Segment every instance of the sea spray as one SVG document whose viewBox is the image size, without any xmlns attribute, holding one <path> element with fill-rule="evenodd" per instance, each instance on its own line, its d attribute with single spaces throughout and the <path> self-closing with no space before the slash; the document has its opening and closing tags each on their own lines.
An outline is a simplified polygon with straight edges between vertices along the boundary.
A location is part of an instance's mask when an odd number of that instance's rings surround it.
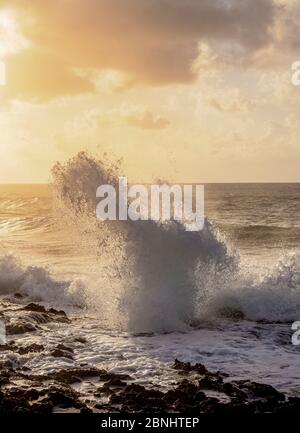
<svg viewBox="0 0 300 433">
<path fill-rule="evenodd" d="M 82 281 L 78 280 L 56 280 L 45 267 L 31 265 L 26 266 L 21 263 L 19 259 L 12 254 L 7 254 L 0 257 L 0 295 L 13 294 L 17 293 L 23 296 L 28 296 L 33 300 L 59 307 L 78 307 L 82 308 L 86 305 L 85 300 L 85 287 Z"/>
<path fill-rule="evenodd" d="M 195 282 L 195 271 L 200 261 L 203 274 L 203 281 L 207 282 L 206 273 L 213 269 L 214 274 L 209 279 L 220 278 L 217 269 L 234 273 L 237 268 L 237 260 L 235 254 L 230 253 L 226 244 L 218 235 L 211 224 L 206 220 L 202 232 L 187 232 L 181 222 L 173 221 L 162 224 L 156 221 L 97 221 L 95 213 L 96 203 L 96 188 L 102 184 L 118 185 L 119 166 L 108 165 L 82 152 L 64 164 L 57 164 L 52 171 L 52 189 L 62 216 L 67 216 L 66 222 L 73 225 L 73 233 L 80 238 L 83 245 L 94 249 L 101 279 L 90 294 L 90 304 L 98 304 L 103 316 L 131 331 L 137 332 L 168 331 L 176 329 L 184 329 L 196 320 L 199 313 L 198 292 L 205 289 L 201 283 L 201 277 Z"/>
<path fill-rule="evenodd" d="M 240 273 L 233 284 L 232 280 L 223 289 L 213 293 L 215 294 L 208 299 L 205 308 L 208 315 L 219 315 L 221 314 L 230 318 L 235 314 L 249 320 L 267 322 L 292 322 L 299 319 L 300 311 L 300 256 L 294 253 L 290 253 L 283 256 L 276 265 L 259 278 L 249 275 L 246 276 Z"/>
<path fill-rule="evenodd" d="M 54 201 L 54 219 L 51 213 L 51 200 L 44 187 L 22 187 L 21 192 L 7 197 L 7 187 L 2 191 L 1 210 L 4 217 L 1 223 L 2 232 L 6 234 L 1 243 L 0 268 L 0 294 L 4 296 L 17 293 L 36 301 L 42 301 L 60 309 L 75 307 L 86 308 L 87 315 L 97 315 L 97 326 L 107 329 L 143 332 L 183 330 L 193 326 L 201 325 L 203 319 L 219 323 L 220 317 L 275 322 L 287 322 L 299 320 L 300 306 L 300 286 L 299 257 L 295 254 L 286 255 L 276 264 L 266 267 L 264 259 L 259 263 L 253 261 L 249 255 L 240 265 L 238 255 L 230 251 L 228 244 L 209 221 L 205 222 L 204 230 L 200 233 L 186 233 L 178 223 L 160 224 L 156 222 L 99 222 L 95 216 L 96 198 L 94 188 L 102 182 L 112 183 L 121 173 L 118 164 L 114 166 L 104 161 L 98 161 L 83 152 L 64 164 L 56 164 L 53 174 L 52 190 Z M 255 243 L 262 239 L 266 242 L 271 233 L 260 228 L 255 233 Z M 280 221 L 280 231 L 273 227 L 272 237 L 281 235 L 283 229 Z M 246 200 L 244 196 L 236 198 L 238 207 Z M 292 204 L 297 203 L 296 196 L 292 195 Z M 46 264 L 51 266 L 55 274 L 51 273 Z M 297 208 L 293 208 L 293 215 L 297 215 Z M 293 239 L 297 239 L 297 232 L 293 232 Z M 17 258 L 21 254 L 23 265 Z M 17 253 L 7 255 L 7 250 Z M 296 216 L 290 219 L 297 223 Z M 258 267 L 261 273 L 257 276 Z"/>
</svg>

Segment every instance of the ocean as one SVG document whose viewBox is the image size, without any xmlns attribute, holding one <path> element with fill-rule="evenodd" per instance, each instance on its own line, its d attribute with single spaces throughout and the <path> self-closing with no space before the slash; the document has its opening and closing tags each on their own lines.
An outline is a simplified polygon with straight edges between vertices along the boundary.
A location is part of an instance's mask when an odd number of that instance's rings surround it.
<svg viewBox="0 0 300 433">
<path fill-rule="evenodd" d="M 247 379 L 270 384 L 289 395 L 300 396 L 300 347 L 292 344 L 291 323 L 300 319 L 300 184 L 205 184 L 205 229 L 201 232 L 186 233 L 178 223 L 163 227 L 153 222 L 140 221 L 136 223 L 118 222 L 110 224 L 96 221 L 94 195 L 98 183 L 104 175 L 97 163 L 86 160 L 56 168 L 52 185 L 0 185 L 0 289 L 2 310 L 13 309 L 30 302 L 36 302 L 65 311 L 71 319 L 70 323 L 42 323 L 36 331 L 7 336 L 8 341 L 14 340 L 23 344 L 43 344 L 49 352 L 20 354 L 0 351 L 0 361 L 10 360 L 17 366 L 34 374 L 45 374 L 69 367 L 87 365 L 106 369 L 112 372 L 129 374 L 137 383 L 168 389 L 176 380 L 172 364 L 175 358 L 185 361 L 204 363 L 210 370 L 224 372 L 234 379 Z M 72 345 L 73 359 L 51 355 L 51 348 L 61 343 Z M 94 386 L 93 381 L 82 381 L 75 389 L 89 396 Z"/>
</svg>

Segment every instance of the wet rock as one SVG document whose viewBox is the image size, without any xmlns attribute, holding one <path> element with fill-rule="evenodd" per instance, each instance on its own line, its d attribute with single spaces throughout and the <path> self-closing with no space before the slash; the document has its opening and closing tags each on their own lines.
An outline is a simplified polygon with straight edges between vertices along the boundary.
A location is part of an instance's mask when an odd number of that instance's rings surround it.
<svg viewBox="0 0 300 433">
<path fill-rule="evenodd" d="M 68 351 L 63 350 L 59 349 L 55 349 L 50 352 L 50 356 L 56 357 L 59 358 L 63 357 L 69 359 L 73 360 L 74 359 L 71 353 Z"/>
<path fill-rule="evenodd" d="M 218 391 L 222 392 L 223 390 L 223 379 L 218 375 L 208 375 L 204 377 L 199 381 L 199 387 L 202 389 L 209 389 Z"/>
<path fill-rule="evenodd" d="M 199 403 L 207 398 L 205 394 L 201 391 L 199 391 L 199 387 L 197 385 L 186 380 L 183 380 L 175 389 L 167 391 L 164 396 L 164 400 L 169 407 L 173 405 L 174 409 L 180 412 L 182 411 L 184 406 L 188 410 L 195 408 Z"/>
<path fill-rule="evenodd" d="M 22 413 L 25 413 L 30 411 L 30 404 L 23 398 L 14 397 L 12 394 L 8 395 L 4 395 L 2 392 L 0 395 L 0 414 Z"/>
<path fill-rule="evenodd" d="M 219 411 L 221 411 L 222 405 L 217 398 L 207 398 L 201 402 L 200 403 L 198 407 L 199 408 L 199 412 L 202 413 L 210 414 L 215 413 Z"/>
<path fill-rule="evenodd" d="M 38 304 L 32 303 L 31 303 L 22 308 L 22 309 L 26 311 L 41 312 L 46 312 L 46 310 L 44 306 Z"/>
<path fill-rule="evenodd" d="M 44 350 L 44 346 L 39 344 L 33 343 L 33 344 L 26 346 L 19 347 L 17 350 L 18 353 L 22 355 L 30 353 L 38 353 L 43 351 Z"/>
<path fill-rule="evenodd" d="M 290 397 L 287 402 L 283 405 L 282 405 L 275 410 L 275 413 L 278 413 L 282 415 L 299 415 L 300 411 L 300 398 L 296 397 Z"/>
<path fill-rule="evenodd" d="M 177 359 L 175 359 L 175 361 L 173 365 L 173 369 L 188 373 L 189 372 L 196 372 L 202 375 L 208 373 L 208 371 L 204 365 L 200 363 L 196 363 L 195 365 L 191 365 L 191 363 L 189 362 L 182 362 Z"/>
<path fill-rule="evenodd" d="M 32 322 L 38 325 L 45 324 L 46 324 L 49 322 L 53 321 L 52 319 L 48 314 L 39 312 L 31 312 L 26 316 L 26 320 L 30 321 L 32 324 Z"/>
<path fill-rule="evenodd" d="M 47 393 L 47 397 L 54 407 L 55 406 L 62 406 L 67 408 L 68 407 L 80 408 L 84 405 L 78 400 L 78 394 L 72 390 L 70 389 L 62 389 L 54 386 L 49 389 Z"/>
<path fill-rule="evenodd" d="M 21 369 L 16 370 L 10 362 L 0 364 L 0 413 L 50 413 L 57 408 L 84 413 L 90 413 L 92 409 L 110 412 L 150 412 L 154 413 L 165 412 L 219 414 L 228 414 L 273 413 L 298 414 L 300 409 L 300 398 L 287 398 L 271 386 L 249 381 L 223 381 L 222 373 L 211 373 L 201 364 L 192 365 L 175 360 L 175 370 L 186 372 L 186 376 L 172 389 L 165 392 L 135 383 L 126 384 L 129 376 L 115 373 L 87 366 L 65 369 L 45 375 L 33 375 L 27 374 Z M 81 395 L 73 389 L 70 385 L 76 382 L 87 381 L 93 377 L 93 383 L 87 385 L 89 395 Z M 26 350 L 27 352 L 44 350 L 43 346 L 39 345 L 17 346 L 15 342 L 6 345 L 14 351 Z M 72 356 L 72 348 L 60 343 L 53 350 Z M 223 393 L 223 401 L 219 400 L 219 394 L 214 394 L 214 398 L 205 394 L 204 389 L 212 390 Z M 229 397 L 224 400 L 224 393 Z"/>
<path fill-rule="evenodd" d="M 52 386 L 48 389 L 39 390 L 37 389 L 33 389 L 29 391 L 22 389 L 17 389 L 13 388 L 9 389 L 0 401 L 0 413 L 6 413 L 4 414 L 25 412 L 38 413 L 51 413 L 55 406 L 60 406 L 64 408 L 68 408 L 72 407 L 77 408 L 85 407 L 78 398 L 78 394 L 73 390 L 65 388 L 59 388 L 56 386 Z"/>
<path fill-rule="evenodd" d="M 70 321 L 64 312 L 52 309 L 46 310 L 44 306 L 35 303 L 31 303 L 23 307 L 16 310 L 9 310 L 5 311 L 5 315 L 6 329 L 8 335 L 18 335 L 23 334 L 29 332 L 33 332 L 39 329 L 39 325 L 45 324 L 49 322 L 69 323 Z"/>
<path fill-rule="evenodd" d="M 99 379 L 102 381 L 106 382 L 112 380 L 132 380 L 132 379 L 129 375 L 125 374 L 121 374 L 110 372 L 104 371 L 100 374 Z"/>
<path fill-rule="evenodd" d="M 248 394 L 248 398 L 264 398 L 268 399 L 273 398 L 276 400 L 283 401 L 285 400 L 285 396 L 270 385 L 258 383 L 257 382 L 245 381 L 237 381 L 233 383 L 242 391 L 244 391 L 244 393 Z"/>
<path fill-rule="evenodd" d="M 6 366 L 2 364 L 1 366 L 0 364 L 0 387 L 4 386 L 5 385 L 9 384 L 11 375 L 11 371 L 8 369 L 12 367 L 10 366 Z"/>
<path fill-rule="evenodd" d="M 88 414 L 93 413 L 92 409 L 87 407 L 83 407 L 80 409 L 80 413 L 83 414 Z"/>
<path fill-rule="evenodd" d="M 184 362 L 180 361 L 176 358 L 175 360 L 172 368 L 178 370 L 189 372 L 192 369 L 191 364 L 190 362 Z"/>
<path fill-rule="evenodd" d="M 13 348 L 14 346 L 11 344 L 2 344 L 4 345 L 0 345 L 0 352 L 9 351 L 14 351 Z"/>
<path fill-rule="evenodd" d="M 122 405 L 122 411 L 137 412 L 157 412 L 161 411 L 165 409 L 166 405 L 163 399 L 164 394 L 162 392 L 155 390 L 147 389 L 140 385 L 136 384 L 130 384 L 123 390 L 119 394 L 115 394 L 110 397 L 110 403 L 113 404 Z"/>
<path fill-rule="evenodd" d="M 66 346 L 63 344 L 58 344 L 56 347 L 56 349 L 72 353 L 74 353 L 74 350 L 70 347 Z"/>
<path fill-rule="evenodd" d="M 11 320 L 6 326 L 6 331 L 8 335 L 21 334 L 23 334 L 29 332 L 35 332 L 38 328 L 33 324 L 27 321 L 23 320 L 18 320 L 20 321 L 15 320 Z"/>
<path fill-rule="evenodd" d="M 216 412 L 219 413 L 227 415 L 249 415 L 255 413 L 255 408 L 250 405 L 246 403 L 242 403 L 233 401 L 232 402 L 225 404 L 220 404 L 220 405 L 216 407 Z"/>
<path fill-rule="evenodd" d="M 239 388 L 237 384 L 230 382 L 223 384 L 222 390 L 226 395 L 239 401 L 243 401 L 247 399 L 247 393 L 243 391 Z"/>
<path fill-rule="evenodd" d="M 106 382 L 104 386 L 105 388 L 110 387 L 125 387 L 127 385 L 126 382 L 123 381 L 118 378 L 112 377 L 114 378 L 112 378 Z"/>
<path fill-rule="evenodd" d="M 57 310 L 53 308 L 48 309 L 48 310 L 43 306 L 38 304 L 32 303 L 30 303 L 21 309 L 21 310 L 30 312 L 32 314 L 28 315 L 39 323 L 46 323 L 51 321 L 55 321 L 63 323 L 69 323 L 70 321 L 67 316 L 65 312 L 61 310 Z"/>
<path fill-rule="evenodd" d="M 11 341 L 10 343 L 0 346 L 0 352 L 9 351 L 17 353 L 21 355 L 24 355 L 30 353 L 42 352 L 44 350 L 44 346 L 35 343 L 25 346 L 19 346 L 14 342 L 16 341 Z"/>
<path fill-rule="evenodd" d="M 71 383 L 81 382 L 82 380 L 94 377 L 98 377 L 103 374 L 107 372 L 104 370 L 100 370 L 96 368 L 74 368 L 72 369 L 67 369 L 52 373 L 42 377 L 44 381 L 45 380 L 50 379 L 67 384 L 73 384 Z"/>
<path fill-rule="evenodd" d="M 93 395 L 98 398 L 98 397 L 102 397 L 104 395 L 106 396 L 115 395 L 115 392 L 110 387 L 103 385 L 103 386 L 98 388 L 96 393 Z"/>
<path fill-rule="evenodd" d="M 53 382 L 44 385 L 41 381 L 36 378 L 31 378 L 21 373 L 16 372 L 12 370 L 1 371 L 0 378 L 5 381 L 0 391 L 0 414 L 25 413 L 51 413 L 55 406 L 60 406 L 61 408 L 88 409 L 86 405 L 80 401 L 80 395 L 68 385 Z M 23 384 L 17 387 L 16 383 Z"/>
<path fill-rule="evenodd" d="M 82 344 L 86 344 L 87 342 L 86 338 L 84 337 L 82 337 L 78 336 L 80 337 L 75 337 L 74 340 L 74 342 L 78 342 Z"/>
<path fill-rule="evenodd" d="M 187 403 L 190 399 L 186 394 L 184 391 L 176 389 L 167 391 L 165 395 L 164 396 L 164 401 L 169 405 L 170 405 L 181 402 L 182 403 L 183 402 Z"/>
<path fill-rule="evenodd" d="M 201 391 L 198 391 L 195 395 L 195 401 L 199 401 L 197 402 L 203 401 L 207 398 L 205 393 Z"/>
<path fill-rule="evenodd" d="M 48 311 L 48 313 L 59 316 L 63 316 L 63 317 L 67 318 L 67 317 L 66 313 L 62 310 L 57 310 L 53 308 L 50 308 Z"/>
<path fill-rule="evenodd" d="M 193 395 L 197 392 L 198 388 L 194 383 L 190 383 L 189 381 L 185 379 L 178 384 L 177 389 L 189 394 L 189 395 Z"/>
<path fill-rule="evenodd" d="M 70 323 L 70 320 L 66 317 L 68 316 L 58 316 L 48 312 L 43 313 L 41 312 L 31 312 L 28 314 L 28 318 L 39 324 L 47 323 L 52 322 L 66 323 Z"/>
<path fill-rule="evenodd" d="M 74 353 L 73 349 L 63 344 L 58 344 L 55 349 L 54 349 L 50 352 L 50 356 L 57 357 L 62 357 L 73 360 L 73 353 Z"/>
</svg>

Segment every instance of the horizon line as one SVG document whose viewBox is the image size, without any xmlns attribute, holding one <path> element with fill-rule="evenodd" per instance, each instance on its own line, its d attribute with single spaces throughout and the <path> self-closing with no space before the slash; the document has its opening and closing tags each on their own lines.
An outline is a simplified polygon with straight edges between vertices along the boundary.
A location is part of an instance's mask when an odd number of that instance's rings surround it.
<svg viewBox="0 0 300 433">
<path fill-rule="evenodd" d="M 208 184 L 300 184 L 300 180 L 298 181 L 234 181 L 212 182 L 207 182 L 189 181 L 191 182 L 185 181 L 172 181 L 172 184 Z M 4 183 L 0 182 L 0 186 L 22 186 L 26 185 L 31 186 L 49 186 L 50 184 L 51 183 L 41 182 L 20 182 Z M 150 186 L 151 182 L 139 182 L 139 184 L 149 184 Z M 137 184 L 137 182 L 128 182 L 131 184 Z M 167 181 L 164 183 L 168 183 Z M 153 184 L 156 182 L 151 183 Z"/>
</svg>

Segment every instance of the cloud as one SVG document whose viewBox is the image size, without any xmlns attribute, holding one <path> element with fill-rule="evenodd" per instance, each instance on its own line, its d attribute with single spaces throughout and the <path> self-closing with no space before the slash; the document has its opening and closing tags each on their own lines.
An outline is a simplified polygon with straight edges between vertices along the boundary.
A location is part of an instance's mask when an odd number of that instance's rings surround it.
<svg viewBox="0 0 300 433">
<path fill-rule="evenodd" d="M 28 46 L 28 42 L 21 34 L 14 15 L 12 11 L 5 9 L 0 9 L 0 58 L 1 58 L 8 54 L 12 53 L 16 53 L 20 51 Z"/>
<path fill-rule="evenodd" d="M 65 124 L 65 131 L 68 137 L 78 136 L 83 131 L 85 136 L 89 132 L 94 134 L 97 128 L 108 128 L 106 127 L 122 128 L 130 126 L 138 129 L 147 130 L 161 130 L 167 128 L 171 123 L 168 119 L 158 114 L 153 113 L 148 107 L 123 104 L 121 107 L 112 109 L 100 109 L 98 108 L 86 111 Z"/>
<path fill-rule="evenodd" d="M 64 95 L 72 95 L 85 92 L 93 92 L 95 88 L 94 84 L 90 81 L 81 77 L 74 71 L 70 65 L 57 56 L 34 49 L 29 49 L 14 56 L 9 56 L 6 61 L 7 77 L 7 84 L 4 89 L 4 95 L 9 98 L 32 99 L 41 101 Z"/>
<path fill-rule="evenodd" d="M 143 129 L 152 129 L 157 130 L 166 128 L 170 125 L 170 121 L 166 118 L 155 115 L 149 110 L 143 110 L 141 111 L 137 111 L 133 113 L 125 115 L 124 117 L 127 121 L 128 125 Z"/>
<path fill-rule="evenodd" d="M 219 111 L 224 112 L 247 112 L 253 109 L 256 105 L 255 101 L 250 99 L 241 93 L 240 88 L 232 88 L 226 89 L 216 89 L 213 95 L 208 97 L 207 98 L 208 103 L 214 108 Z"/>
<path fill-rule="evenodd" d="M 126 106 L 126 105 L 116 110 L 111 110 L 98 113 L 97 112 L 92 112 L 92 117 L 96 117 L 98 121 L 102 126 L 106 126 L 110 124 L 124 125 L 128 125 L 139 129 L 158 130 L 164 129 L 170 125 L 170 121 L 164 117 L 154 113 L 149 109 L 145 107 Z"/>
<path fill-rule="evenodd" d="M 132 88 L 135 83 L 135 81 L 132 77 L 121 72 L 116 70 L 108 69 L 97 71 L 99 70 L 84 70 L 86 71 L 78 70 L 79 76 L 92 82 L 100 93 L 120 93 Z"/>
<path fill-rule="evenodd" d="M 150 85 L 161 85 L 173 83 L 188 83 L 193 81 L 196 74 L 192 67 L 194 61 L 198 55 L 198 45 L 200 40 L 219 45 L 222 50 L 233 51 L 241 56 L 249 56 L 270 43 L 272 26 L 276 10 L 276 6 L 272 0 L 149 0 L 56 0 L 48 1 L 10 0 L 7 4 L 18 9 L 22 16 L 22 29 L 24 34 L 40 52 L 48 66 L 56 57 L 56 73 L 53 78 L 53 95 L 80 92 L 89 89 L 88 79 L 76 76 L 75 70 L 113 70 L 120 71 L 130 77 L 138 83 Z M 50 97 L 51 78 L 49 75 L 45 89 L 45 97 Z M 36 83 L 27 81 L 27 89 L 28 96 L 32 85 L 32 94 L 36 93 Z M 34 63 L 33 55 L 30 51 L 24 51 L 24 56 L 28 56 L 28 63 Z M 17 55 L 11 59 L 12 68 L 18 66 Z M 60 72 L 63 79 L 57 80 Z M 42 93 L 42 84 L 37 91 Z M 18 93 L 18 82 L 15 89 Z"/>
<path fill-rule="evenodd" d="M 251 66 L 260 69 L 280 69 L 290 67 L 291 63 L 299 58 L 300 34 L 300 5 L 299 0 L 273 0 L 278 12 L 275 14 L 273 26 L 270 30 L 271 34 L 271 39 L 268 45 L 263 46 L 249 57 L 245 63 L 246 66 Z"/>
</svg>

